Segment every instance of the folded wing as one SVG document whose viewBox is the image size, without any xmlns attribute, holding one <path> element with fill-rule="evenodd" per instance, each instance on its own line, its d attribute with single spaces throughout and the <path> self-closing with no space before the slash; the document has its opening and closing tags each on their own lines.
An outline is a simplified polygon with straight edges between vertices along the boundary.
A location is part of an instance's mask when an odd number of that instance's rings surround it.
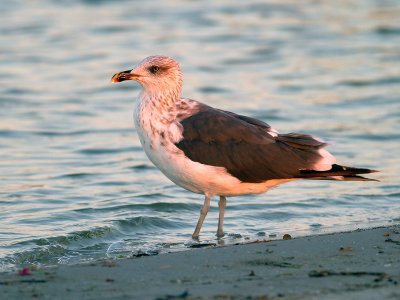
<svg viewBox="0 0 400 300">
<path fill-rule="evenodd" d="M 244 182 L 258 183 L 273 179 L 301 178 L 303 170 L 314 170 L 316 166 L 326 159 L 320 150 L 328 144 L 309 135 L 294 133 L 278 135 L 268 124 L 256 119 L 212 108 L 205 105 L 200 105 L 195 113 L 180 121 L 183 129 L 183 138 L 176 145 L 191 160 L 207 165 L 223 167 L 233 176 Z M 331 163 L 327 169 L 331 167 Z"/>
</svg>

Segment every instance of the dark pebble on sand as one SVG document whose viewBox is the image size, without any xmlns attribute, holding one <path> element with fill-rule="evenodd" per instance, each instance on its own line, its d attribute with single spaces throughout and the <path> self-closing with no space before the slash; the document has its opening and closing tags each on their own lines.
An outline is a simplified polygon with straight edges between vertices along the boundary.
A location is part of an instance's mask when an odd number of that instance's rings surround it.
<svg viewBox="0 0 400 300">
<path fill-rule="evenodd" d="M 287 234 L 284 234 L 283 236 L 283 240 L 288 240 L 292 239 L 291 235 Z"/>
</svg>

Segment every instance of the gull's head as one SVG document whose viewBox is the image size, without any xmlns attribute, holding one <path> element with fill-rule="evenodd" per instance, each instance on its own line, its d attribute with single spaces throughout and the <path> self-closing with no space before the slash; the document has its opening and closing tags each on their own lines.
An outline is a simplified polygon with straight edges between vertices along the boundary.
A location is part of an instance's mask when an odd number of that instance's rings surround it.
<svg viewBox="0 0 400 300">
<path fill-rule="evenodd" d="M 179 94 L 182 86 L 182 74 L 178 63 L 172 58 L 164 56 L 151 56 L 146 58 L 133 69 L 117 73 L 111 79 L 112 82 L 121 82 L 127 80 L 134 80 L 141 84 L 146 93 L 168 92 L 169 91 Z"/>
</svg>

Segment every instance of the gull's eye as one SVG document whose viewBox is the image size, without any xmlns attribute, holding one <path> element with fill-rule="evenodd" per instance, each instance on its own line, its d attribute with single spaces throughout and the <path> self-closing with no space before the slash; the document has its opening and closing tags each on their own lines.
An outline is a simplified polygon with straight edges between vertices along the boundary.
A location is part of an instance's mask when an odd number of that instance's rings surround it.
<svg viewBox="0 0 400 300">
<path fill-rule="evenodd" d="M 149 71 L 153 74 L 155 74 L 160 70 L 159 66 L 155 65 L 151 65 L 153 66 L 149 67 Z"/>
</svg>

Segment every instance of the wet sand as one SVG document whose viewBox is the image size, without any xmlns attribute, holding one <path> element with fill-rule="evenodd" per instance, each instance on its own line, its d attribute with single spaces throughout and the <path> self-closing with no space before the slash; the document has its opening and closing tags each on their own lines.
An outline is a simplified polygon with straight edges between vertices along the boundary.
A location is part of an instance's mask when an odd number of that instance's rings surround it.
<svg viewBox="0 0 400 300">
<path fill-rule="evenodd" d="M 0 290 L 2 299 L 198 299 L 400 299 L 400 224 L 395 226 L 298 238 L 287 240 L 276 240 L 240 245 L 195 249 L 188 251 L 120 260 L 103 260 L 77 265 L 61 265 L 57 267 L 32 270 L 31 275 L 23 276 L 13 273 L 0 273 Z"/>
</svg>

